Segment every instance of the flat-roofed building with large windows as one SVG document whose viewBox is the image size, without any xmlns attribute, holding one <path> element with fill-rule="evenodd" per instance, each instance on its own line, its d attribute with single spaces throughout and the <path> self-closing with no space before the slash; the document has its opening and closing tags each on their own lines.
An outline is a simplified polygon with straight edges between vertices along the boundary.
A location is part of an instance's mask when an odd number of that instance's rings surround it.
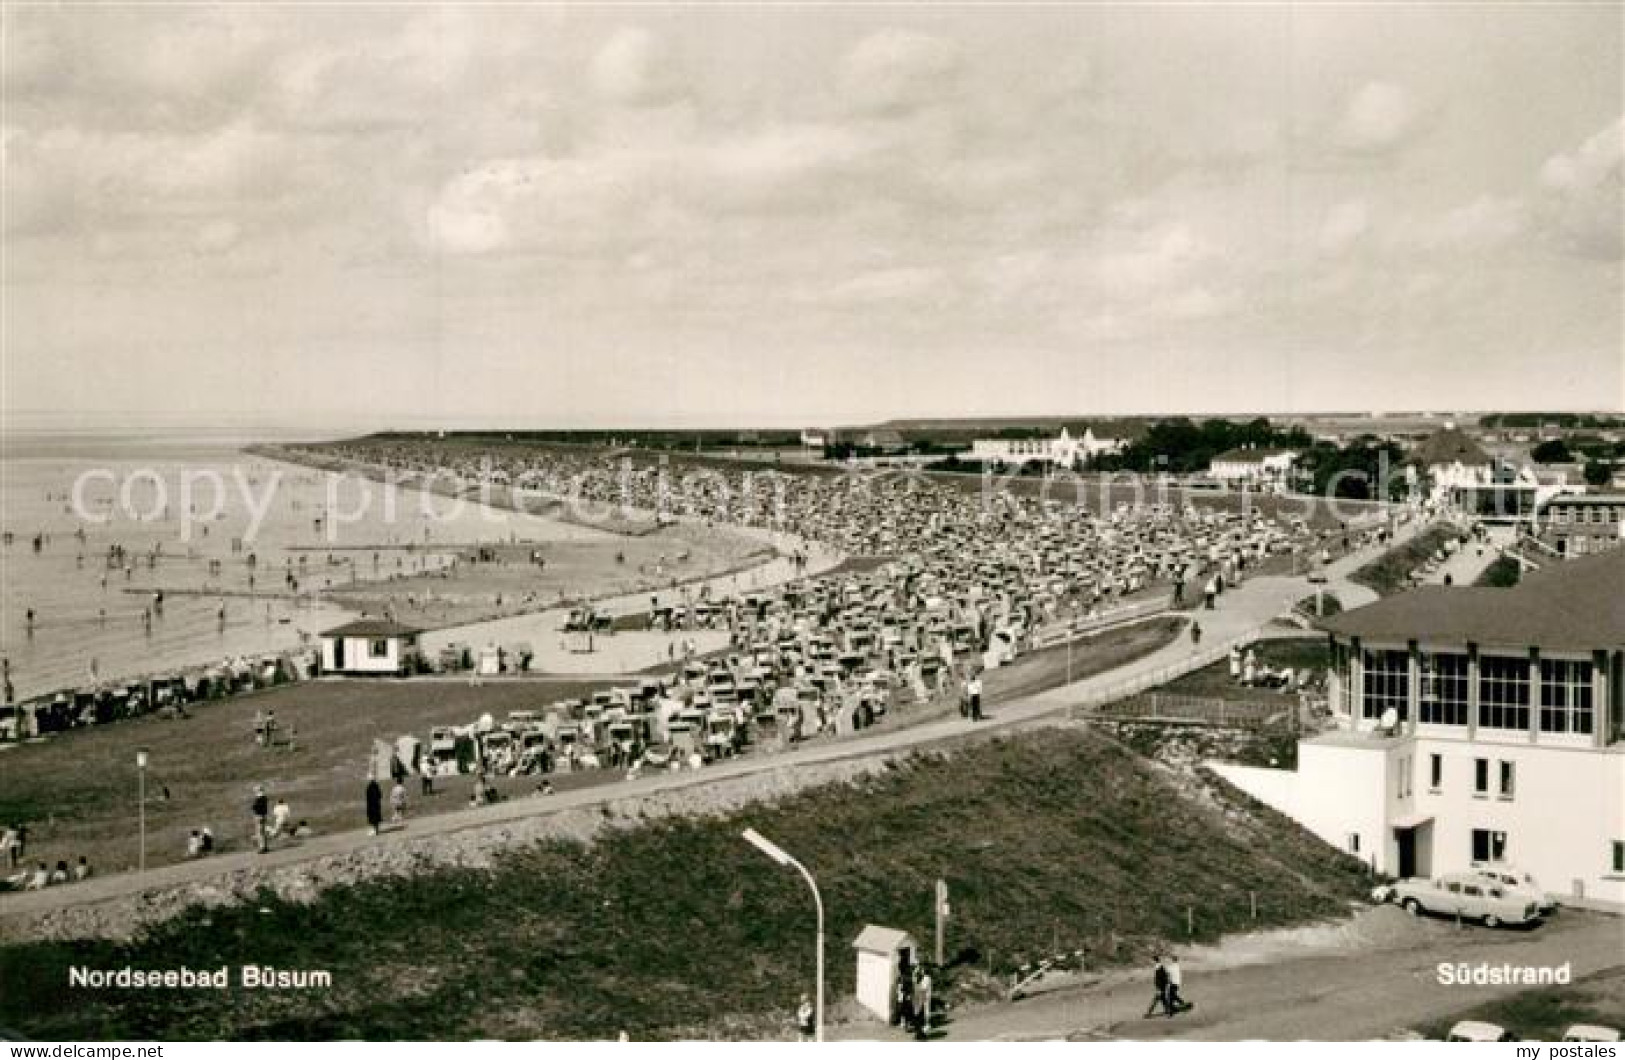
<svg viewBox="0 0 1625 1060">
<path fill-rule="evenodd" d="M 1292 772 L 1219 765 L 1220 773 L 1325 838 L 1369 860 L 1378 871 L 1400 876 L 1428 876 L 1498 863 L 1528 871 L 1559 898 L 1625 909 L 1625 571 L 1625 548 L 1533 571 L 1512 589 L 1421 587 L 1329 619 L 1331 657 L 1330 702 L 1337 728 L 1300 742 L 1298 768 Z"/>
</svg>

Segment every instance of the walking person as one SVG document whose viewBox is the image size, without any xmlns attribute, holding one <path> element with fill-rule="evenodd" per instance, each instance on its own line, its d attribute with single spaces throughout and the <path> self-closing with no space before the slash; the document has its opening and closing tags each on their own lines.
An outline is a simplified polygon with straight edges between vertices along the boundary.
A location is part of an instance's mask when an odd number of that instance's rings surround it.
<svg viewBox="0 0 1625 1060">
<path fill-rule="evenodd" d="M 273 838 L 278 838 L 288 831 L 288 827 L 291 816 L 291 809 L 284 798 L 279 798 L 276 802 L 272 812 L 271 825 L 271 834 Z"/>
<path fill-rule="evenodd" d="M 263 785 L 257 785 L 251 807 L 256 845 L 256 849 L 261 853 L 267 852 L 268 846 L 267 820 L 270 808 L 268 799 Z"/>
<path fill-rule="evenodd" d="M 916 1040 L 923 1041 L 929 1037 L 932 1028 L 933 1008 L 933 983 L 929 970 L 923 968 L 916 988 L 917 1004 Z"/>
<path fill-rule="evenodd" d="M 1153 976 L 1154 996 L 1144 1018 L 1151 1018 L 1160 1006 L 1164 1011 L 1165 1015 L 1171 1016 L 1173 1011 L 1168 998 L 1169 982 L 1169 974 L 1163 958 L 1160 954 L 1155 957 L 1155 967 Z"/>
<path fill-rule="evenodd" d="M 390 793 L 391 817 L 392 822 L 398 823 L 403 821 L 406 807 L 407 794 L 403 783 L 397 779 Z"/>
<path fill-rule="evenodd" d="M 370 777 L 365 792 L 365 808 L 370 834 L 377 836 L 382 820 L 382 791 L 376 777 Z"/>
<path fill-rule="evenodd" d="M 1182 979 L 1182 973 L 1177 955 L 1172 955 L 1168 958 L 1167 971 L 1168 980 L 1167 997 L 1168 1016 L 1171 1017 L 1179 1012 L 1187 1011 L 1194 1006 L 1181 997 Z"/>
<path fill-rule="evenodd" d="M 981 706 L 982 690 L 982 682 L 979 670 L 973 671 L 966 689 L 969 700 L 970 717 L 972 721 L 979 721 L 983 719 Z"/>
<path fill-rule="evenodd" d="M 1202 628 L 1198 622 L 1193 622 L 1190 629 L 1190 637 L 1193 649 L 1197 648 L 1200 643 L 1202 635 Z"/>
</svg>

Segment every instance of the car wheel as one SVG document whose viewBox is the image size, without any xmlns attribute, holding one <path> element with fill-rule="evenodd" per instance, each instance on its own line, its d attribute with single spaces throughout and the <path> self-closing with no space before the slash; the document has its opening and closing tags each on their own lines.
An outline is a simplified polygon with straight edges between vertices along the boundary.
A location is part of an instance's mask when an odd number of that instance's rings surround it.
<svg viewBox="0 0 1625 1060">
<path fill-rule="evenodd" d="M 1403 900 L 1402 905 L 1406 912 L 1413 916 L 1420 916 L 1423 910 L 1421 904 L 1414 898 L 1408 897 Z"/>
<path fill-rule="evenodd" d="M 1499 927 L 1502 923 L 1499 917 L 1493 914 L 1485 916 L 1483 923 L 1485 927 L 1493 929 Z"/>
</svg>

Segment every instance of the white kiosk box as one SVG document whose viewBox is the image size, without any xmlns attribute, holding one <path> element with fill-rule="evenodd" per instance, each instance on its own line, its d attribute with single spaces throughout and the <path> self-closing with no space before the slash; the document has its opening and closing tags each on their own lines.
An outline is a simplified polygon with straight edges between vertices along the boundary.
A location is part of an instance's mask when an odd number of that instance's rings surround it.
<svg viewBox="0 0 1625 1060">
<path fill-rule="evenodd" d="M 895 1018 L 898 977 L 917 963 L 918 943 L 903 931 L 870 924 L 865 927 L 852 944 L 857 953 L 857 972 L 856 995 L 861 1005 L 888 1024 Z"/>
</svg>

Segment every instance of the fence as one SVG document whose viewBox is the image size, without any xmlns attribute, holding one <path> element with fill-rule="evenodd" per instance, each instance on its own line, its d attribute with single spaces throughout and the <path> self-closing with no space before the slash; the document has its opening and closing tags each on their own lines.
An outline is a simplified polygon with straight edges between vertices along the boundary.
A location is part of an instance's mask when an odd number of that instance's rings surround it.
<svg viewBox="0 0 1625 1060">
<path fill-rule="evenodd" d="M 1232 649 L 1240 650 L 1267 635 L 1262 625 L 1229 640 L 1191 651 L 1187 656 L 1163 666 L 1141 672 L 1131 677 L 1090 690 L 1069 706 L 1069 716 L 1075 719 L 1098 716 L 1101 708 L 1168 684 L 1184 675 L 1228 659 Z"/>
<path fill-rule="evenodd" d="M 1091 615 L 1082 615 L 1061 623 L 1048 626 L 1034 633 L 1031 642 L 1032 649 L 1037 650 L 1057 645 L 1119 625 L 1154 616 L 1171 611 L 1171 601 L 1165 596 L 1154 599 L 1107 609 Z"/>
<path fill-rule="evenodd" d="M 1253 701 L 1243 701 L 1155 692 L 1136 695 L 1096 709 L 1092 715 L 1108 719 L 1200 724 L 1227 727 L 1258 728 L 1277 721 L 1291 723 L 1298 711 L 1298 699 L 1296 695 L 1276 703 Z"/>
</svg>

